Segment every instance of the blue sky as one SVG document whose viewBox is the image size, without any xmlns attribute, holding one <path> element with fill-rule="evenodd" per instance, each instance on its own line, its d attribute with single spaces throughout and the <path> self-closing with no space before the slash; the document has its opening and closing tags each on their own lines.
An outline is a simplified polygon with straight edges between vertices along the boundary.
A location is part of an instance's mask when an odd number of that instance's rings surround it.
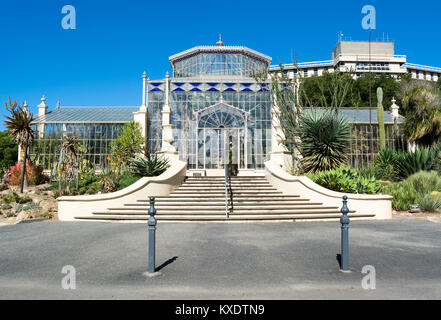
<svg viewBox="0 0 441 320">
<path fill-rule="evenodd" d="M 336 44 L 339 31 L 352 40 L 368 40 L 368 31 L 361 28 L 361 8 L 368 4 L 375 6 L 377 13 L 377 28 L 374 32 L 373 39 L 383 39 L 383 33 L 396 43 L 396 54 L 407 54 L 409 62 L 441 67 L 441 40 L 439 21 L 441 6 L 439 1 L 421 0 L 417 2 L 403 1 L 262 1 L 258 0 L 188 1 L 143 1 L 59 0 L 49 1 L 0 1 L 0 102 L 3 106 L 9 95 L 20 103 L 26 99 L 34 113 L 44 93 L 50 108 L 54 108 L 58 99 L 65 106 L 136 106 L 141 104 L 141 77 L 144 69 L 152 80 L 163 78 L 166 71 L 171 71 L 168 56 L 197 45 L 214 45 L 220 32 L 226 45 L 243 45 L 273 57 L 273 63 L 291 61 L 292 52 L 297 53 L 300 61 L 328 60 Z M 61 26 L 62 15 L 61 8 L 65 5 L 73 5 L 76 9 L 76 30 L 64 30 Z M 4 107 L 0 107 L 1 118 L 0 124 L 3 125 Z"/>
</svg>

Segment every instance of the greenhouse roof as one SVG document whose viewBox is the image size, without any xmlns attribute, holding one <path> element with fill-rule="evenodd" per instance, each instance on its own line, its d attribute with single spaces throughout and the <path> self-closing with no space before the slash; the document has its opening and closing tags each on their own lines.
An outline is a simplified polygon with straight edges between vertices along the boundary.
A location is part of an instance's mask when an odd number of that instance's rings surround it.
<svg viewBox="0 0 441 320">
<path fill-rule="evenodd" d="M 62 108 L 49 111 L 45 116 L 37 117 L 34 121 L 34 123 L 122 123 L 134 121 L 133 112 L 138 111 L 139 107 L 62 107 Z M 371 116 L 368 108 L 343 108 L 339 110 L 343 116 L 348 119 L 349 122 L 357 124 L 369 124 L 370 117 L 373 123 L 377 123 L 377 108 L 372 108 Z M 394 122 L 391 111 L 384 111 L 384 120 L 385 124 L 393 124 Z M 404 123 L 404 117 L 400 116 L 399 115 L 397 123 Z M 316 112 L 325 112 L 326 109 L 320 108 L 316 108 Z M 305 112 L 310 113 L 314 110 L 310 108 L 306 108 Z"/>
<path fill-rule="evenodd" d="M 378 112 L 377 108 L 372 108 L 370 113 L 370 108 L 341 108 L 340 112 L 350 123 L 359 124 L 369 124 L 371 118 L 373 124 L 379 123 L 377 118 Z M 393 116 L 391 111 L 384 111 L 384 124 L 394 124 Z M 308 108 L 304 110 L 308 113 L 312 113 L 315 109 L 318 112 L 325 112 L 326 109 L 320 108 L 314 109 Z M 398 125 L 399 124 L 404 122 L 404 117 L 400 115 L 397 120 Z"/>
<path fill-rule="evenodd" d="M 93 123 L 121 123 L 133 121 L 133 112 L 138 111 L 139 107 L 62 107 L 62 108 L 49 111 L 48 113 L 35 119 L 33 123 L 62 123 L 67 122 L 86 123 L 84 122 Z"/>
<path fill-rule="evenodd" d="M 247 54 L 251 56 L 255 57 L 266 62 L 270 65 L 272 58 L 259 52 L 243 46 L 197 46 L 176 54 L 169 57 L 169 61 L 172 63 L 192 55 L 200 53 L 238 53 Z"/>
</svg>

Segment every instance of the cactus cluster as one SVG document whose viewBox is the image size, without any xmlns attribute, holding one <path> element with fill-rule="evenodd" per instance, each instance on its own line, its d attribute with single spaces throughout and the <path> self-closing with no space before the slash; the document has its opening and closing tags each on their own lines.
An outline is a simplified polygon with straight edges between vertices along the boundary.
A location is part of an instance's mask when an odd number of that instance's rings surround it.
<svg viewBox="0 0 441 320">
<path fill-rule="evenodd" d="M 381 87 L 377 88 L 377 99 L 378 117 L 379 133 L 380 145 L 380 149 L 381 149 L 385 148 L 386 144 L 385 139 L 385 133 L 384 118 L 383 97 L 383 91 Z"/>
</svg>

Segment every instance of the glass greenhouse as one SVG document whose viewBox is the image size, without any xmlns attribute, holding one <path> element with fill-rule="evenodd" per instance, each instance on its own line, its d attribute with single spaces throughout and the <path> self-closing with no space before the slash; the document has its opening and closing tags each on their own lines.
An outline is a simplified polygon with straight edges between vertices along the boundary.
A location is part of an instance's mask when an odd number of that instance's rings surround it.
<svg viewBox="0 0 441 320">
<path fill-rule="evenodd" d="M 53 170 L 60 157 L 60 146 L 64 136 L 71 134 L 78 136 L 87 151 L 85 158 L 97 169 L 103 169 L 107 163 L 106 158 L 111 152 L 111 143 L 120 133 L 120 129 L 125 123 L 136 120 L 136 114 L 143 110 L 148 118 L 146 126 L 149 140 L 149 146 L 152 151 L 160 151 L 164 143 L 163 132 L 163 118 L 165 109 L 170 109 L 170 123 L 173 129 L 173 138 L 171 143 L 178 153 L 180 159 L 188 163 L 188 169 L 204 170 L 209 169 L 220 169 L 224 167 L 226 151 L 230 144 L 233 153 L 229 156 L 239 169 L 263 169 L 270 156 L 272 139 L 271 130 L 271 95 L 269 91 L 270 82 L 256 82 L 251 75 L 269 67 L 271 58 L 248 48 L 237 46 L 224 46 L 220 41 L 217 46 L 199 46 L 174 55 L 169 58 L 173 70 L 172 77 L 167 76 L 161 80 L 147 80 L 144 75 L 143 107 L 61 107 L 48 111 L 44 101 L 39 106 L 39 115 L 34 122 L 36 140 L 30 152 L 32 159 L 43 165 L 46 170 Z M 348 109 L 341 109 L 342 114 L 353 124 L 353 136 L 351 142 L 351 164 L 357 167 L 369 161 L 370 148 L 369 133 L 369 118 L 377 119 L 376 109 Z M 385 122 L 388 134 L 388 145 L 396 147 L 398 134 L 395 124 L 403 123 L 402 117 L 394 118 L 391 112 L 385 111 Z M 378 126 L 374 120 L 373 129 L 374 133 L 373 150 L 378 153 Z"/>
</svg>

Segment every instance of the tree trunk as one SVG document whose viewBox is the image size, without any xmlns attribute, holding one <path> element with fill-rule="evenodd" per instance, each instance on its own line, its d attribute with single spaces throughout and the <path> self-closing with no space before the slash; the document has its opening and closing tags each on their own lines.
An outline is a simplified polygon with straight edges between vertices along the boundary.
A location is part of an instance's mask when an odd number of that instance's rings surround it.
<svg viewBox="0 0 441 320">
<path fill-rule="evenodd" d="M 24 150 L 24 154 L 22 162 L 22 171 L 21 180 L 20 193 L 23 193 L 24 189 L 24 185 L 26 177 L 26 169 L 27 151 L 27 145 L 22 145 L 22 147 Z"/>
</svg>

